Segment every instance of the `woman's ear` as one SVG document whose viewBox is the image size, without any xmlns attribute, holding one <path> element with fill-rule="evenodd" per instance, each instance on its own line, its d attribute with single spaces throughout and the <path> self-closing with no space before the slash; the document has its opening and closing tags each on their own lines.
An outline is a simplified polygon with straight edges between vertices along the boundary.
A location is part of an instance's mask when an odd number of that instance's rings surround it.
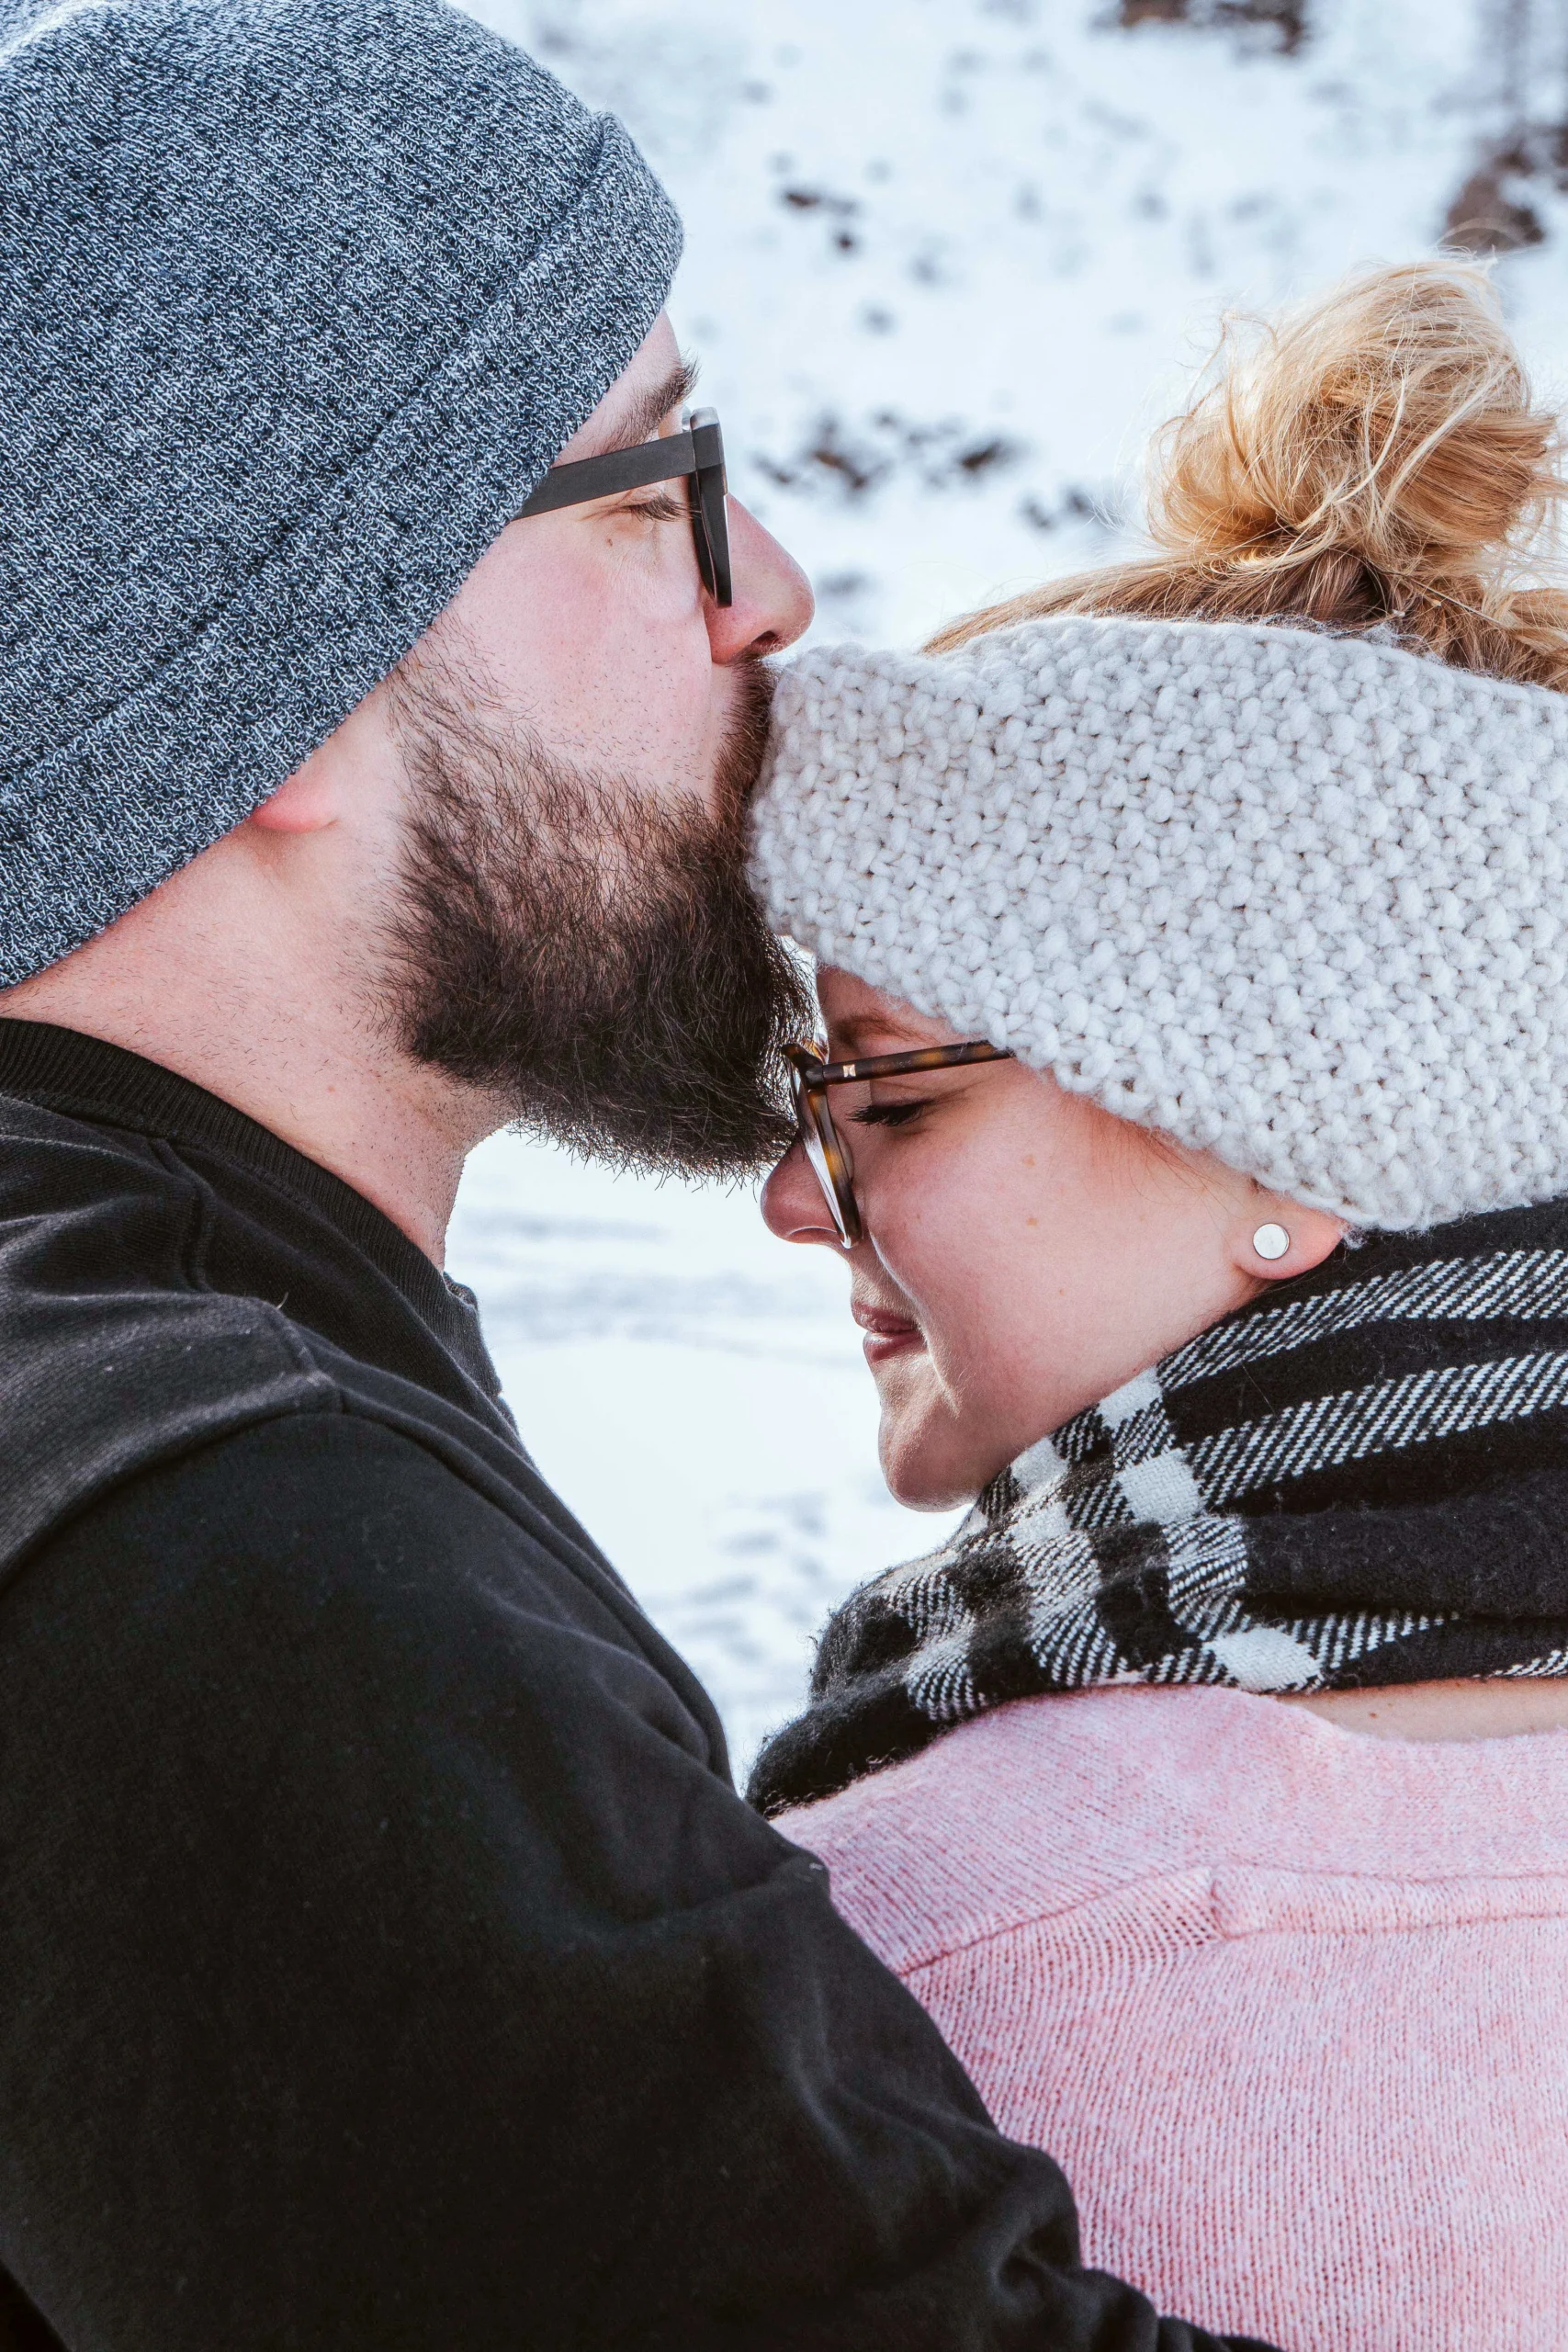
<svg viewBox="0 0 1568 2352">
<path fill-rule="evenodd" d="M 1327 1213 L 1258 1190 L 1247 1213 L 1249 1221 L 1236 1232 L 1232 1253 L 1236 1269 L 1258 1282 L 1269 1283 L 1297 1278 L 1322 1264 L 1348 1231 L 1344 1221 Z"/>
</svg>

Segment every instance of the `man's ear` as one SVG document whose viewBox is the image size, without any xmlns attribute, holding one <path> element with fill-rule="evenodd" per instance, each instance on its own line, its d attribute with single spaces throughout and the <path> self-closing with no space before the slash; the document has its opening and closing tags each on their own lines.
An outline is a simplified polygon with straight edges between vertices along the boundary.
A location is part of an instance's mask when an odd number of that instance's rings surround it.
<svg viewBox="0 0 1568 2352">
<path fill-rule="evenodd" d="M 1343 1219 L 1266 1192 L 1259 1188 L 1246 1213 L 1248 1221 L 1235 1231 L 1231 1256 L 1239 1272 L 1268 1283 L 1298 1277 L 1320 1266 L 1343 1238 L 1348 1228 Z"/>
<path fill-rule="evenodd" d="M 334 763 L 322 756 L 328 747 L 322 746 L 245 820 L 246 824 L 264 831 L 290 834 L 303 834 L 323 831 L 337 820 L 340 809 Z"/>
</svg>

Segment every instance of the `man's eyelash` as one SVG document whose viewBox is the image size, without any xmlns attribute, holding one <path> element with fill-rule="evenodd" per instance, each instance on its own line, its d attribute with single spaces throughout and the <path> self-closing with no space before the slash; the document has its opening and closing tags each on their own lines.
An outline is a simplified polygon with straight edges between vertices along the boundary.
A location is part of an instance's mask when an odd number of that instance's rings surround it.
<svg viewBox="0 0 1568 2352">
<path fill-rule="evenodd" d="M 854 1124 L 890 1126 L 902 1125 L 928 1106 L 925 1098 L 885 1102 L 870 1102 L 849 1114 L 850 1118 Z"/>
<path fill-rule="evenodd" d="M 686 519 L 690 513 L 690 504 L 664 492 L 653 496 L 627 501 L 624 511 L 637 515 L 640 518 L 662 522 Z"/>
</svg>

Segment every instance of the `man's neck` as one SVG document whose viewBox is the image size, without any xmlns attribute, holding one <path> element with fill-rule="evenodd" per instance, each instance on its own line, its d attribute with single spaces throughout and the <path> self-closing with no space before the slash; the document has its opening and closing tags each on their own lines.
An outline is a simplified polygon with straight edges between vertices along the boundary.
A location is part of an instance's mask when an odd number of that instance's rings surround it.
<svg viewBox="0 0 1568 2352">
<path fill-rule="evenodd" d="M 444 1262 L 446 1234 L 467 1151 L 505 1120 L 504 1107 L 412 1062 L 381 1036 L 331 968 L 304 969 L 263 935 L 244 959 L 214 949 L 211 928 L 189 921 L 179 877 L 78 953 L 0 996 L 0 1014 L 67 1027 L 131 1051 L 205 1088 L 346 1182 L 384 1214 L 438 1266 Z"/>
</svg>

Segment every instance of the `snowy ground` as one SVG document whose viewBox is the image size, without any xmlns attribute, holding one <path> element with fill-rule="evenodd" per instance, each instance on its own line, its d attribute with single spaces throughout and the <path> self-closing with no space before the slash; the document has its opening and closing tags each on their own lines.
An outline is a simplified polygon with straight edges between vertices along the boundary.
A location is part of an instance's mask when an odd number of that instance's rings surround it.
<svg viewBox="0 0 1568 2352">
<path fill-rule="evenodd" d="M 672 311 L 726 423 L 733 485 L 797 551 L 818 584 L 821 632 L 913 643 L 954 611 L 1109 552 L 1136 519 L 1136 458 L 1148 425 L 1171 408 L 1226 306 L 1260 306 L 1319 285 L 1359 262 L 1427 250 L 1455 193 L 1503 126 L 1502 71 L 1488 0 L 1308 0 L 1306 39 L 1290 54 L 1268 30 L 1120 21 L 1156 9 L 1092 0 L 483 0 L 476 12 L 521 39 L 588 98 L 623 113 L 675 193 L 690 236 Z M 478 1288 L 508 1390 L 535 1453 L 715 1690 L 742 1758 L 798 1698 L 812 1631 L 837 1595 L 872 1568 L 927 1545 L 944 1525 L 897 1510 L 875 1480 L 874 1403 L 832 1260 L 769 1241 L 749 1199 L 615 1180 L 513 1138 L 479 1154 L 460 1199 L 451 1264 Z M 1548 237 L 1500 266 L 1506 296 L 1536 374 L 1554 392 L 1568 387 L 1568 201 L 1536 181 L 1526 190 Z M 1536 19 L 1568 49 L 1556 0 L 1537 0 Z M 1540 71 L 1536 111 L 1562 113 Z"/>
<path fill-rule="evenodd" d="M 503 1136 L 475 1155 L 461 1195 L 448 1263 L 479 1291 L 491 1345 L 529 1448 L 719 1701 L 739 1763 L 798 1702 L 811 1636 L 836 1599 L 870 1567 L 922 1549 L 946 1521 L 916 1517 L 891 1503 L 875 1470 L 875 1396 L 844 1306 L 845 1271 L 828 1252 L 777 1245 L 763 1232 L 750 1193 L 635 1182 L 585 1168 L 544 1147 Z"/>
</svg>

